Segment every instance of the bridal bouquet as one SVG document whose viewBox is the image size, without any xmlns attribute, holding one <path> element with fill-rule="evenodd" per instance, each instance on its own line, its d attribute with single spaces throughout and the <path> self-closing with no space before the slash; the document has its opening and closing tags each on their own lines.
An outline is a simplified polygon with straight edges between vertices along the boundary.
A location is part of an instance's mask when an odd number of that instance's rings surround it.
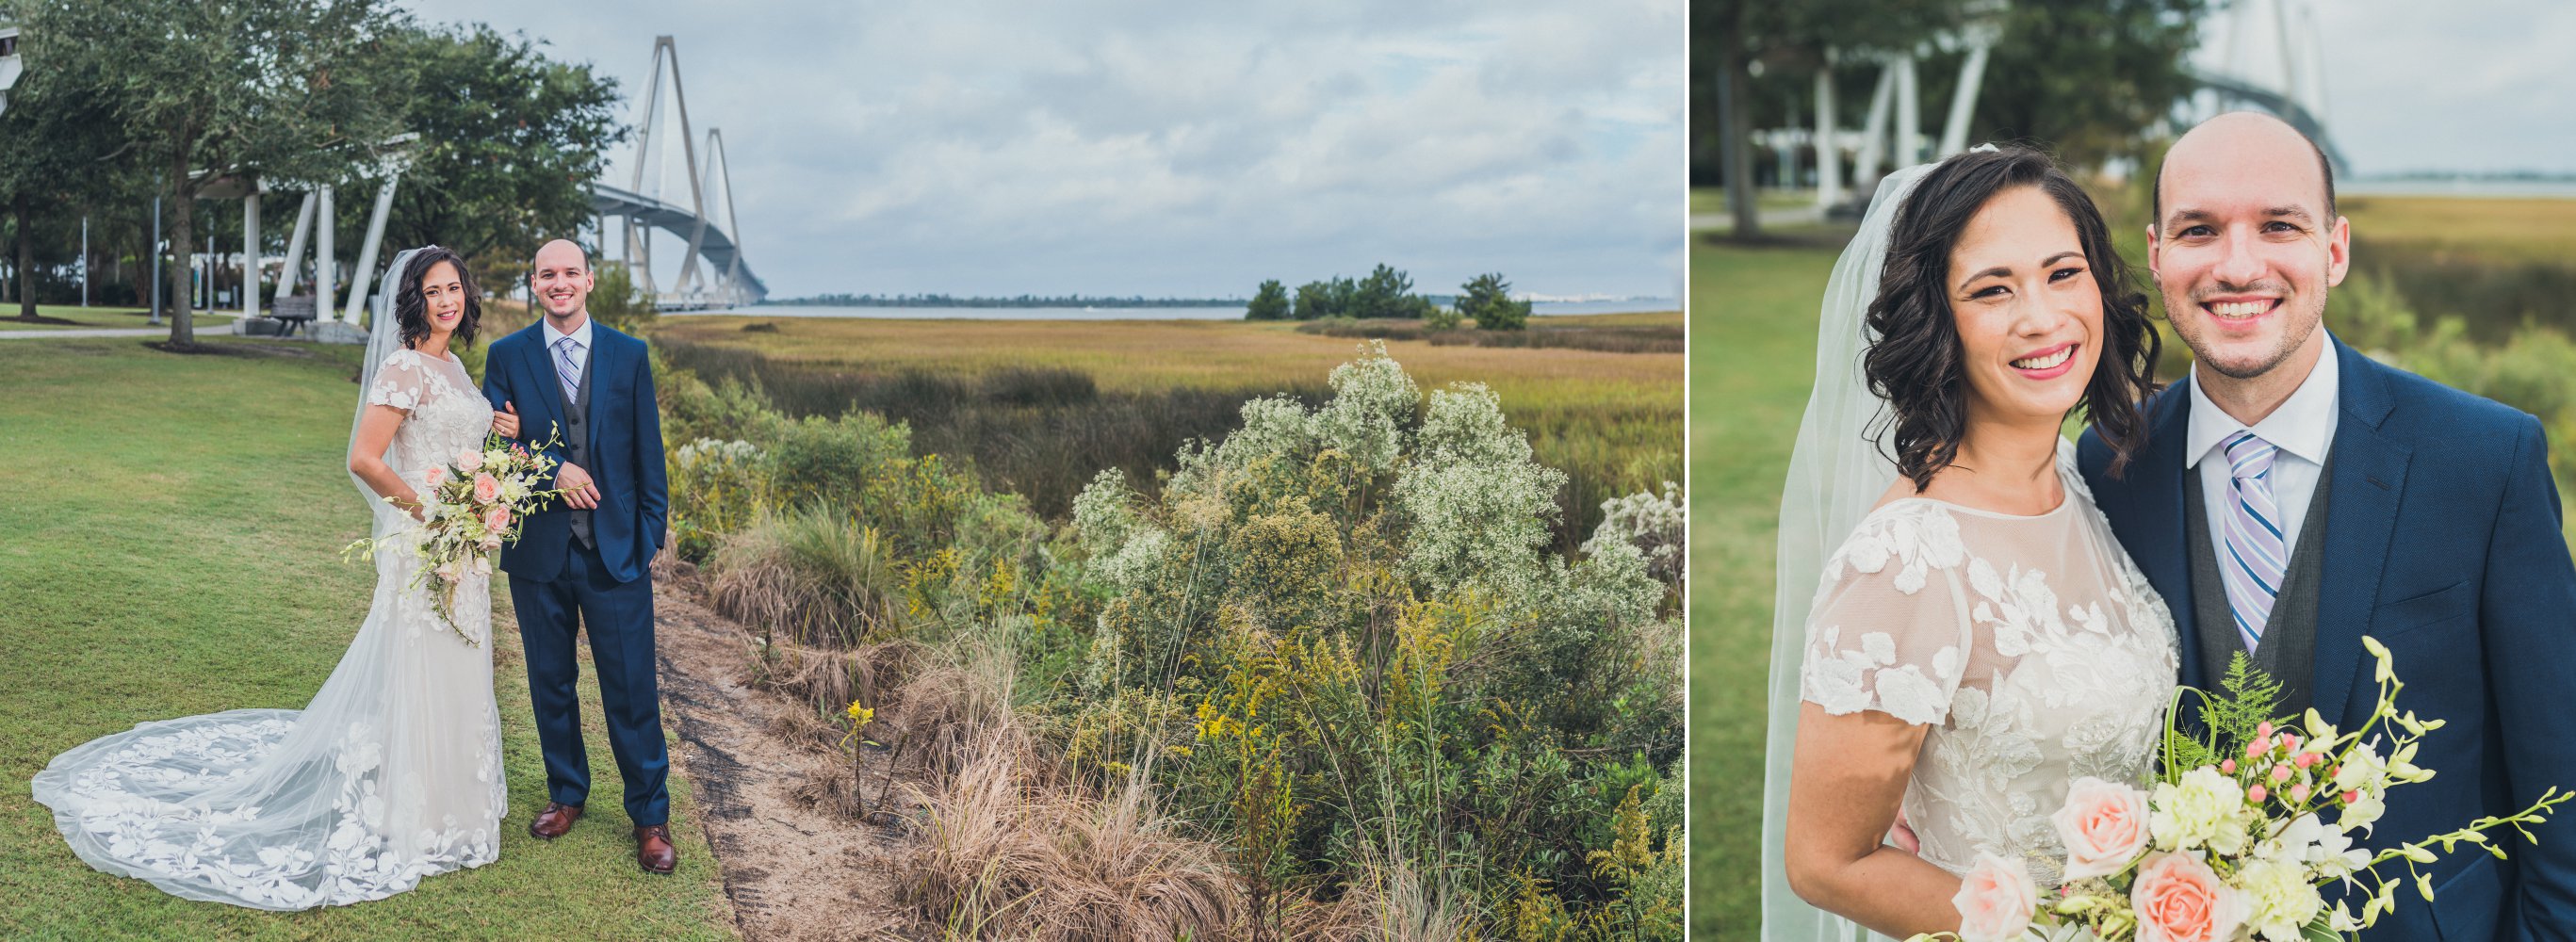
<svg viewBox="0 0 2576 942">
<path fill-rule="evenodd" d="M 2396 711 L 2397 682 L 2386 646 L 2365 636 L 2364 645 L 2376 659 L 2377 706 L 2360 730 L 2338 731 L 2311 708 L 2296 725 L 2273 716 L 2281 687 L 2237 654 L 2219 697 L 2201 693 L 2209 732 L 2197 738 L 2179 728 L 2180 697 L 2168 715 L 2158 779 L 2147 789 L 2088 777 L 2076 779 L 2052 822 L 2069 850 L 2058 887 L 2038 888 L 2021 861 L 1981 855 L 1953 900 L 1964 921 L 1958 937 L 1969 942 L 2021 939 L 2182 942 L 2342 940 L 2393 910 L 2404 880 L 2371 868 L 2400 860 L 2425 901 L 2433 899 L 2431 876 L 2421 868 L 2465 843 L 2503 859 L 2484 832 L 2509 825 L 2523 834 L 2573 794 L 2550 788 L 2534 805 L 2508 818 L 2479 818 L 2463 828 L 2371 853 L 2353 847 L 2355 835 L 2380 818 L 2388 789 L 2430 779 L 2436 772 L 2412 764 L 2419 739 L 2444 724 Z M 2338 882 L 2367 891 L 2356 910 L 2350 897 L 2328 907 L 2320 889 Z"/>
<path fill-rule="evenodd" d="M 493 571 L 494 556 L 503 544 L 518 539 L 524 513 L 569 490 L 541 490 L 536 486 L 559 463 L 542 453 L 557 443 L 551 440 L 533 450 L 494 434 L 478 449 L 463 450 L 453 460 L 427 468 L 424 479 L 428 488 L 418 495 L 423 506 L 424 526 L 377 539 L 359 539 L 345 551 L 366 559 L 392 541 L 403 540 L 416 549 L 423 565 L 406 590 L 416 589 L 433 577 L 439 582 L 431 593 L 437 616 L 455 631 L 453 607 L 456 587 L 468 573 L 486 575 Z M 479 646 L 479 642 L 459 630 L 458 635 Z"/>
</svg>

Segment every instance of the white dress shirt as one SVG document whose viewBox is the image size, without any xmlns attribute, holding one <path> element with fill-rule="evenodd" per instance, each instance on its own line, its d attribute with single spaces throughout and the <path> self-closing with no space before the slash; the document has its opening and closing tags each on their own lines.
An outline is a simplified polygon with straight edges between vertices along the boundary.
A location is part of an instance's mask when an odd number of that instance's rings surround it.
<svg viewBox="0 0 2576 942">
<path fill-rule="evenodd" d="M 541 320 L 546 346 L 545 355 L 550 368 L 555 371 L 558 379 L 562 379 L 559 364 L 563 357 L 559 350 L 559 342 L 568 336 L 576 342 L 576 347 L 570 354 L 571 361 L 583 376 L 587 376 L 589 356 L 593 341 L 592 319 L 585 315 L 580 325 L 568 334 L 557 331 L 550 319 Z M 565 402 L 569 405 L 576 399 L 576 387 L 559 383 L 563 389 Z"/>
<path fill-rule="evenodd" d="M 2283 531 L 2285 555 L 2294 555 L 2339 419 L 2339 365 L 2334 347 L 2328 343 L 2302 384 L 2278 407 L 2250 427 L 2251 432 L 2279 449 L 2272 463 L 2270 480 Z M 2247 426 L 2218 407 L 2202 390 L 2196 364 L 2188 380 L 2190 401 L 2186 440 L 2186 468 L 2197 465 L 2208 532 L 2216 558 L 2227 559 L 2223 527 L 2231 509 L 2230 463 L 2224 455 L 2224 441 Z"/>
</svg>

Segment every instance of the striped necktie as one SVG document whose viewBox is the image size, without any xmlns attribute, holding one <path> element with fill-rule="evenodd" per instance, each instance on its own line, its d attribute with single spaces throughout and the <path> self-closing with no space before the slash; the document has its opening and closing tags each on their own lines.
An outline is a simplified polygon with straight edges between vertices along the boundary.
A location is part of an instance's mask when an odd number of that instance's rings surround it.
<svg viewBox="0 0 2576 942">
<path fill-rule="evenodd" d="M 563 385 L 566 403 L 575 402 L 583 365 L 576 359 L 576 354 L 585 348 L 575 338 L 567 336 L 557 341 L 556 347 L 558 354 L 556 368 Z"/>
<path fill-rule="evenodd" d="M 2278 448 L 2248 431 L 2240 431 L 2226 440 L 2223 447 L 2230 466 L 2229 509 L 2224 525 L 2224 543 L 2228 558 L 2221 567 L 2226 596 L 2245 648 L 2250 654 L 2258 647 L 2286 572 L 2286 543 L 2270 475 Z"/>
</svg>

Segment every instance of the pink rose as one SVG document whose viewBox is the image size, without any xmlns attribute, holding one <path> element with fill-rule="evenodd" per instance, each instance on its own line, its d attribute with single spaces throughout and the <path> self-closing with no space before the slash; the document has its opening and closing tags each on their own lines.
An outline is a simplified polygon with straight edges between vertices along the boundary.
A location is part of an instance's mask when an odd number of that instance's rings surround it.
<svg viewBox="0 0 2576 942">
<path fill-rule="evenodd" d="M 484 462 L 483 452 L 478 448 L 461 452 L 455 466 L 461 471 L 471 473 L 482 469 Z"/>
<path fill-rule="evenodd" d="M 445 478 L 445 470 L 442 466 L 431 465 L 425 472 L 424 477 L 426 485 L 431 488 L 437 488 Z"/>
<path fill-rule="evenodd" d="M 2051 819 L 2069 852 L 2063 875 L 2068 881 L 2119 873 L 2146 847 L 2149 839 L 2149 800 L 2146 791 L 2088 776 L 2077 778 L 2071 785 L 2065 804 Z"/>
<path fill-rule="evenodd" d="M 505 532 L 512 522 L 511 514 L 507 508 L 495 506 L 488 509 L 483 514 L 482 521 L 488 533 L 500 533 Z"/>
<path fill-rule="evenodd" d="M 2242 901 L 2200 857 L 2185 853 L 2163 853 L 2146 859 L 2131 890 L 2132 904 L 2139 923 L 2137 942 L 2220 942 L 2231 937 L 2244 918 Z"/>
<path fill-rule="evenodd" d="M 1961 887 L 1952 900 L 1961 918 L 1960 937 L 1967 942 L 2002 942 L 2020 937 L 2029 926 L 2038 904 L 2038 892 L 2025 864 L 2017 859 L 2007 861 L 1990 854 L 1980 854 L 1974 865 L 1962 877 Z"/>
<path fill-rule="evenodd" d="M 489 504 L 498 499 L 501 487 L 500 482 L 489 474 L 476 474 L 473 484 L 475 502 Z"/>
</svg>

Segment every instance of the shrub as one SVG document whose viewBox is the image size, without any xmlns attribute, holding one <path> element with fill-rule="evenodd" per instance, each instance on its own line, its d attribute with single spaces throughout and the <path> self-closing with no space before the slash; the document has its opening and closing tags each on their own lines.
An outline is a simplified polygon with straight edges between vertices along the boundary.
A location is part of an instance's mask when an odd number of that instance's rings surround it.
<svg viewBox="0 0 2576 942">
<path fill-rule="evenodd" d="M 1083 674 L 1061 690 L 1072 716 L 1117 716 L 1136 742 L 1171 755 L 1154 772 L 1184 807 L 1206 808 L 1250 883 L 1252 911 L 1274 931 L 1301 886 L 1376 897 L 1426 920 L 1506 936 L 1527 879 L 1543 881 L 1586 926 L 1620 918 L 1667 939 L 1658 922 L 1621 916 L 1659 876 L 1611 837 L 1630 793 L 1645 795 L 1681 750 L 1680 630 L 1656 614 L 1668 593 L 1636 541 L 1610 533 L 1572 561 L 1549 549 L 1563 474 L 1539 465 L 1488 389 L 1460 383 L 1424 397 L 1380 343 L 1332 372 L 1333 397 L 1317 409 L 1283 397 L 1248 401 L 1236 433 L 1184 451 L 1160 494 L 1147 496 L 1105 472 L 1075 501 L 1073 539 L 1101 602 Z M 1600 871 L 1589 854 L 1611 851 L 1625 870 Z M 1428 875 L 1364 887 L 1368 873 Z"/>
</svg>

